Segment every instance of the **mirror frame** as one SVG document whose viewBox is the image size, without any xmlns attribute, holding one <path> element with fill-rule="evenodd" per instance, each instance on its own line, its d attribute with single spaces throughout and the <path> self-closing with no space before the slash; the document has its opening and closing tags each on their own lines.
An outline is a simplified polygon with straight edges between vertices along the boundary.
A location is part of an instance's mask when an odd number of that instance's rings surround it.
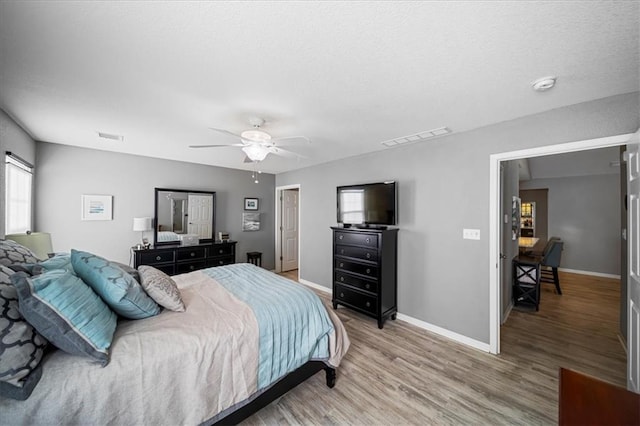
<svg viewBox="0 0 640 426">
<path fill-rule="evenodd" d="M 200 239 L 199 244 L 215 242 L 215 228 L 216 206 L 216 193 L 213 191 L 191 190 L 168 188 L 154 188 L 154 218 L 153 229 L 154 247 L 172 245 L 179 245 L 180 242 L 173 241 L 159 242 L 157 241 L 158 225 L 158 196 L 160 192 L 176 192 L 198 194 L 208 194 L 212 195 L 213 199 L 212 232 L 212 238 L 208 239 Z"/>
</svg>

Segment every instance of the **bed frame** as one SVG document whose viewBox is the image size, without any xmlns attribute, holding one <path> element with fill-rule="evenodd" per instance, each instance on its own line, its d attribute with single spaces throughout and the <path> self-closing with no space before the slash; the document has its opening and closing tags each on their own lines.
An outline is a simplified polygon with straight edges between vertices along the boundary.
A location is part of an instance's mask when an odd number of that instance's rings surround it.
<svg viewBox="0 0 640 426">
<path fill-rule="evenodd" d="M 234 425 L 239 423 L 255 413 L 284 394 L 320 371 L 325 369 L 326 377 L 326 385 L 330 388 L 334 388 L 336 381 L 336 369 L 329 367 L 322 361 L 310 361 L 284 377 L 249 403 L 228 414 L 224 417 L 216 421 L 213 425 Z"/>
</svg>

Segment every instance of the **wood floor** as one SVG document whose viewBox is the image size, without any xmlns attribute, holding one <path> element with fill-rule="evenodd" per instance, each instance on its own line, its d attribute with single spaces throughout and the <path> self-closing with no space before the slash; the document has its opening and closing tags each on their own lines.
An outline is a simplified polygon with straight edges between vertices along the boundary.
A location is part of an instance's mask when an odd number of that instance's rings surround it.
<svg viewBox="0 0 640 426">
<path fill-rule="evenodd" d="M 387 322 L 383 330 L 379 330 L 374 320 L 341 307 L 337 311 L 346 328 L 352 344 L 338 371 L 337 385 L 332 390 L 325 386 L 323 373 L 318 374 L 245 421 L 245 425 L 320 424 L 339 424 L 407 425 L 474 424 L 544 425 L 557 424 L 558 408 L 558 372 L 560 366 L 583 372 L 621 386 L 625 385 L 625 354 L 618 340 L 619 281 L 561 272 L 562 297 L 554 293 L 553 285 L 543 284 L 540 312 L 524 312 L 513 310 L 501 331 L 501 355 L 495 356 L 462 345 L 399 320 Z M 329 307 L 330 294 L 318 292 Z M 290 277 L 297 279 L 297 270 Z"/>
</svg>

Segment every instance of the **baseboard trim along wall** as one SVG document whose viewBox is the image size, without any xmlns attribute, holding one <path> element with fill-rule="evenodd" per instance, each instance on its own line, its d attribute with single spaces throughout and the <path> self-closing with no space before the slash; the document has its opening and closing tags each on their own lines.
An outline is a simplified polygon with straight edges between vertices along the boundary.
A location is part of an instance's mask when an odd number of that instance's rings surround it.
<svg viewBox="0 0 640 426">
<path fill-rule="evenodd" d="M 622 277 L 619 275 L 613 274 L 603 273 L 588 271 L 578 270 L 563 268 L 558 268 L 559 271 L 564 272 L 579 274 L 599 277 L 616 279 L 620 279 Z"/>
<path fill-rule="evenodd" d="M 505 312 L 504 317 L 501 323 L 502 324 L 506 323 L 507 320 L 514 306 L 513 302 L 511 302 L 507 308 Z"/>
<path fill-rule="evenodd" d="M 418 327 L 442 336 L 457 342 L 485 352 L 490 352 L 490 345 L 451 331 L 446 329 L 426 322 L 398 312 L 397 317 L 398 319 L 409 323 Z M 299 278 L 299 282 L 310 287 L 329 294 L 333 291 L 330 288 Z"/>
</svg>

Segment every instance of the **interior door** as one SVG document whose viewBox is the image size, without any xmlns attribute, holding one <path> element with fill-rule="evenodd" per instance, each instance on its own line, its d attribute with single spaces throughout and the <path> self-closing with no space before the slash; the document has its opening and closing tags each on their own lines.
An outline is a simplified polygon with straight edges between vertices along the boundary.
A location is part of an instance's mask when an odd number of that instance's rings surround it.
<svg viewBox="0 0 640 426">
<path fill-rule="evenodd" d="M 292 190 L 282 190 L 282 218 L 281 222 L 282 226 L 282 236 L 281 240 L 282 244 L 281 251 L 282 256 L 281 267 L 282 272 L 298 269 L 298 212 L 299 192 L 297 188 Z"/>
<path fill-rule="evenodd" d="M 628 271 L 627 304 L 628 319 L 627 332 L 628 351 L 627 374 L 627 388 L 633 392 L 640 393 L 640 135 L 640 130 L 632 136 L 627 148 L 627 170 L 628 202 Z"/>
<path fill-rule="evenodd" d="M 188 194 L 188 233 L 198 235 L 200 239 L 208 239 L 212 238 L 213 199 L 212 195 L 206 195 Z"/>
</svg>

